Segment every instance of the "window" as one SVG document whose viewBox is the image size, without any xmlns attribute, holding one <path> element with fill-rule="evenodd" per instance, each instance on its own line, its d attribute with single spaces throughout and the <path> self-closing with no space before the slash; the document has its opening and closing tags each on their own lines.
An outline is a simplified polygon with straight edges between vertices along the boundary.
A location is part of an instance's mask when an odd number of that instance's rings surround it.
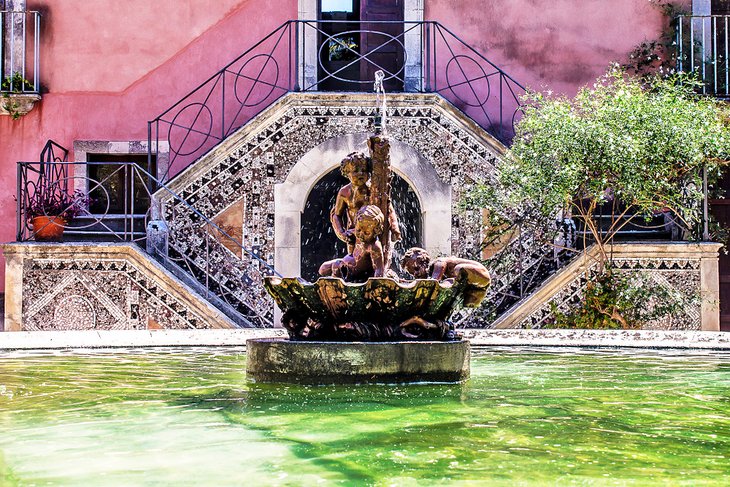
<svg viewBox="0 0 730 487">
<path fill-rule="evenodd" d="M 143 181 L 144 174 L 134 171 L 119 164 L 89 164 L 88 169 L 90 195 L 92 202 L 90 206 L 91 213 L 125 214 L 131 212 L 133 203 L 134 209 L 134 214 L 144 214 L 148 210 L 150 202 L 149 193 L 146 187 L 147 181 Z M 114 162 L 133 162 L 144 168 L 147 168 L 147 154 L 121 154 L 87 153 L 87 161 L 95 163 Z M 155 174 L 156 159 L 153 154 L 151 174 Z M 102 188 L 93 189 L 97 183 L 101 183 Z"/>
<path fill-rule="evenodd" d="M 354 0 L 321 0 L 321 9 L 322 13 L 336 12 L 340 12 L 353 13 L 354 9 Z"/>
</svg>

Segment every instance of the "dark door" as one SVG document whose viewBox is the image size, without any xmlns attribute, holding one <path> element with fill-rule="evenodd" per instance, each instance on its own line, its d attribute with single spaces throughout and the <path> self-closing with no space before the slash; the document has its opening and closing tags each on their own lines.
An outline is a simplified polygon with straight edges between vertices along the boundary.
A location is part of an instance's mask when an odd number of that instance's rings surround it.
<svg viewBox="0 0 730 487">
<path fill-rule="evenodd" d="M 730 256 L 725 251 L 729 249 L 721 249 L 719 256 L 719 283 L 720 305 L 720 325 L 722 331 L 730 331 Z M 723 230 L 730 229 L 730 170 L 726 172 L 719 182 L 719 188 L 725 198 L 710 200 L 710 206 L 712 215 Z"/>
<path fill-rule="evenodd" d="M 88 164 L 89 185 L 91 201 L 90 208 L 91 213 L 98 214 L 125 214 L 131 212 L 133 207 L 135 214 L 144 214 L 148 210 L 150 201 L 148 186 L 149 182 L 143 173 L 135 171 L 129 166 L 113 163 L 126 162 L 136 163 L 141 167 L 146 168 L 148 163 L 147 154 L 87 154 L 87 161 L 95 163 L 110 163 L 108 164 Z M 153 165 L 151 173 L 154 174 L 155 160 L 153 156 Z"/>
<path fill-rule="evenodd" d="M 386 91 L 402 91 L 404 74 L 403 0 L 320 0 L 319 9 L 320 30 L 318 48 L 318 89 L 324 91 L 371 91 L 376 71 L 381 68 L 386 74 Z"/>
<path fill-rule="evenodd" d="M 403 36 L 404 0 L 362 0 L 360 10 L 361 28 L 363 29 L 361 50 L 362 54 L 369 53 L 360 63 L 360 75 L 362 80 L 374 80 L 376 71 L 382 69 L 385 73 L 386 78 L 385 87 L 386 91 L 403 91 L 404 67 L 404 41 Z M 372 21 L 380 21 L 389 23 L 376 23 Z"/>
<path fill-rule="evenodd" d="M 712 0 L 711 7 L 711 15 L 726 15 L 730 14 L 730 0 Z"/>
</svg>

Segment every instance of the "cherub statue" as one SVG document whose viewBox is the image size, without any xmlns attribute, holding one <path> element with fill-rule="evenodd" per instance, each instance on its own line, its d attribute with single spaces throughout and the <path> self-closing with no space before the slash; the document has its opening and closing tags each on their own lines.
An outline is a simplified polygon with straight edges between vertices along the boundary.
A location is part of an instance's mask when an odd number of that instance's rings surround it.
<svg viewBox="0 0 730 487">
<path fill-rule="evenodd" d="M 475 307 L 479 305 L 485 296 L 491 280 L 488 270 L 480 262 L 453 256 L 436 258 L 432 260 L 427 251 L 421 248 L 413 247 L 406 252 L 401 262 L 402 268 L 418 279 L 432 278 L 437 280 L 452 279 L 464 279 L 467 285 L 464 295 L 464 305 L 468 307 Z"/>
<path fill-rule="evenodd" d="M 353 230 L 354 242 L 352 251 L 342 259 L 336 259 L 328 261 L 322 264 L 319 270 L 321 276 L 340 277 L 348 281 L 363 281 L 370 277 L 383 277 L 385 272 L 384 251 L 378 237 L 382 232 L 385 218 L 381 210 L 376 205 L 365 205 L 358 210 L 355 219 L 355 226 Z"/>
<path fill-rule="evenodd" d="M 335 204 L 330 213 L 330 220 L 337 237 L 347 244 L 348 254 L 353 254 L 355 245 L 355 222 L 358 211 L 364 206 L 370 204 L 370 188 L 369 184 L 370 174 L 370 161 L 362 152 L 352 152 L 341 161 L 340 169 L 343 176 L 349 179 L 350 183 L 342 187 L 337 194 Z M 388 217 L 392 241 L 397 241 L 401 239 L 401 235 L 396 214 L 391 204 Z"/>
</svg>

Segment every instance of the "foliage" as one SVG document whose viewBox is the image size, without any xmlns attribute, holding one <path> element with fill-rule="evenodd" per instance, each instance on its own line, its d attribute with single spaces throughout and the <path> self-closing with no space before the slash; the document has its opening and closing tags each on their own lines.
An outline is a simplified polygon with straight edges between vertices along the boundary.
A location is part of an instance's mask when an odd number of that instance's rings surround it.
<svg viewBox="0 0 730 487">
<path fill-rule="evenodd" d="M 35 91 L 32 83 L 23 77 L 23 76 L 20 72 L 16 72 L 9 76 L 5 77 L 0 84 L 0 91 L 18 94 L 19 93 Z"/>
<path fill-rule="evenodd" d="M 42 189 L 37 191 L 30 196 L 27 203 L 27 214 L 30 219 L 36 216 L 62 216 L 66 221 L 70 221 L 79 216 L 88 213 L 89 206 L 92 202 L 91 198 L 84 192 L 77 189 L 71 194 L 61 190 L 57 190 L 51 189 Z"/>
<path fill-rule="evenodd" d="M 593 242 L 598 249 L 596 261 L 599 280 L 589 286 L 588 296 L 606 298 L 617 293 L 622 283 L 599 282 L 610 267 L 610 245 L 618 232 L 630 224 L 649 220 L 658 213 L 670 213 L 690 237 L 698 238 L 701 220 L 702 170 L 706 166 L 711 179 L 717 176 L 721 164 L 730 158 L 730 133 L 723 107 L 714 99 L 698 97 L 693 90 L 697 83 L 685 74 L 641 79 L 630 77 L 619 67 L 614 66 L 591 87 L 584 87 L 574 98 L 556 97 L 530 92 L 524 98 L 524 116 L 517 125 L 514 143 L 500 168 L 497 180 L 481 186 L 469 195 L 467 204 L 490 209 L 507 221 L 518 222 L 524 228 L 525 222 L 552 222 L 573 216 L 584 231 L 583 249 Z M 600 227 L 595 219 L 598 209 L 610 206 L 610 220 L 607 227 Z M 608 304 L 599 299 L 593 315 Z M 497 229 L 504 233 L 510 229 L 502 223 Z M 621 306 L 627 306 L 627 301 L 616 301 Z M 630 313 L 628 309 L 620 309 L 619 313 Z M 501 223 L 495 215 L 494 224 Z"/>
<path fill-rule="evenodd" d="M 730 158 L 730 132 L 720 104 L 712 99 L 699 97 L 693 92 L 694 82 L 685 75 L 679 74 L 667 79 L 652 78 L 649 85 L 629 77 L 619 68 L 614 67 L 591 88 L 582 88 L 574 99 L 562 97 L 549 98 L 539 93 L 528 93 L 525 98 L 524 115 L 518 125 L 513 147 L 500 171 L 500 179 L 498 188 L 484 188 L 471 198 L 485 198 L 482 207 L 496 202 L 513 212 L 535 210 L 548 219 L 558 210 L 567 210 L 579 218 L 599 248 L 603 261 L 607 258 L 604 248 L 623 227 L 635 219 L 650 219 L 655 213 L 670 210 L 689 230 L 699 222 L 702 196 L 702 169 L 705 165 L 711 174 L 717 175 L 720 162 Z M 622 213 L 613 216 L 611 228 L 599 229 L 593 218 L 597 209 L 608 202 Z"/>
<path fill-rule="evenodd" d="M 668 76 L 674 73 L 677 63 L 677 52 L 676 39 L 674 33 L 674 21 L 677 16 L 687 13 L 684 5 L 680 2 L 669 0 L 650 0 L 650 4 L 656 7 L 663 15 L 663 28 L 658 38 L 644 41 L 633 48 L 629 55 L 629 61 L 623 65 L 624 70 L 632 74 L 642 76 L 658 74 Z"/>
<path fill-rule="evenodd" d="M 551 305 L 554 321 L 546 328 L 613 329 L 632 329 L 641 328 L 641 325 L 664 317 L 678 314 L 690 306 L 696 305 L 698 294 L 687 296 L 664 284 L 655 282 L 648 274 L 620 272 L 608 267 L 604 272 L 588 282 L 581 302 L 577 308 L 566 312 L 559 311 L 555 305 Z"/>
</svg>

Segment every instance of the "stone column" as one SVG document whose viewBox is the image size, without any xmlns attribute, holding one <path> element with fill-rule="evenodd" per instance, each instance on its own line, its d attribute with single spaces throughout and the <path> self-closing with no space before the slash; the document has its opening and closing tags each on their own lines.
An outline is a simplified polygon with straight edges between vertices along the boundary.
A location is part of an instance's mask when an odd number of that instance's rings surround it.
<svg viewBox="0 0 730 487">
<path fill-rule="evenodd" d="M 702 250 L 700 261 L 700 283 L 701 305 L 701 330 L 706 331 L 720 331 L 720 304 L 719 281 L 719 263 L 718 252 L 721 245 L 712 243 L 701 244 Z"/>
<path fill-rule="evenodd" d="M 24 73 L 24 30 L 25 20 L 26 0 L 6 0 L 4 7 L 0 9 L 5 11 L 2 20 L 2 54 L 3 60 L 2 64 L 3 68 L 2 77 L 4 79 L 16 73 Z M 15 88 L 22 89 L 22 87 L 12 87 Z"/>
<path fill-rule="evenodd" d="M 318 73 L 317 72 L 317 47 L 318 37 L 316 29 L 317 25 L 306 26 L 303 24 L 299 24 L 299 44 L 298 48 L 299 76 L 299 81 L 300 89 L 304 89 L 317 90 Z M 298 7 L 298 20 L 316 20 L 318 17 L 317 0 L 299 0 Z"/>
<path fill-rule="evenodd" d="M 423 77 L 422 76 L 422 26 L 417 26 L 411 23 L 406 23 L 403 30 L 408 31 L 404 36 L 405 40 L 405 68 L 404 76 L 405 84 L 404 88 L 406 92 L 417 92 L 422 90 Z M 424 0 L 406 0 L 404 8 L 404 21 L 409 21 L 422 22 L 424 18 Z"/>
<path fill-rule="evenodd" d="M 22 292 L 24 253 L 16 251 L 18 247 L 11 244 L 6 244 L 3 248 L 3 252 L 6 260 L 5 279 L 5 300 L 4 323 L 0 331 L 22 331 L 22 303 L 23 299 Z"/>
</svg>

